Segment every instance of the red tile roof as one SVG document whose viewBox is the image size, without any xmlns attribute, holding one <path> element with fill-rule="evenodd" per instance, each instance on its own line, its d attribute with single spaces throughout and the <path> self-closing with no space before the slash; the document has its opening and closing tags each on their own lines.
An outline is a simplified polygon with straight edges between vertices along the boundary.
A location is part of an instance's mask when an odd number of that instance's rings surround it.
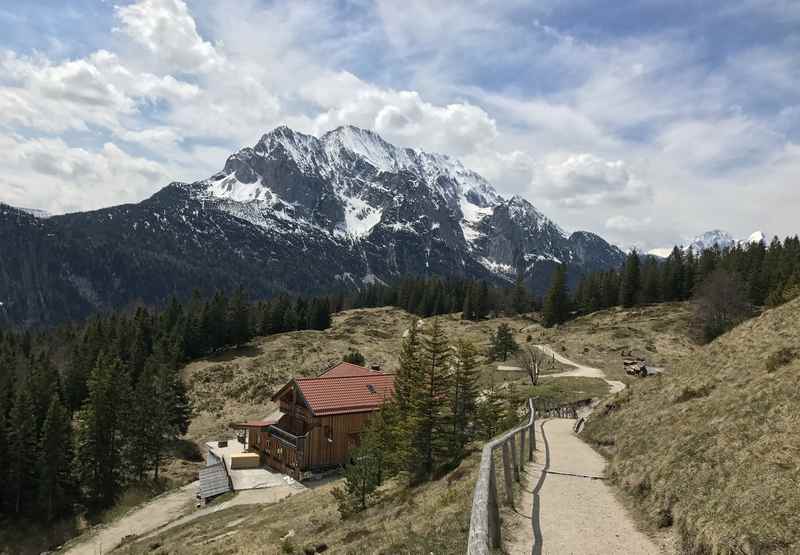
<svg viewBox="0 0 800 555">
<path fill-rule="evenodd" d="M 332 377 L 347 377 L 379 374 L 380 372 L 368 369 L 368 368 L 345 362 L 341 362 L 325 371 L 318 377 L 322 378 L 323 377 L 327 378 Z"/>
<path fill-rule="evenodd" d="M 360 412 L 367 412 L 375 410 L 394 394 L 394 375 L 375 372 L 371 372 L 367 375 L 340 376 L 299 379 L 295 380 L 302 395 L 312 412 L 315 416 Z"/>
</svg>

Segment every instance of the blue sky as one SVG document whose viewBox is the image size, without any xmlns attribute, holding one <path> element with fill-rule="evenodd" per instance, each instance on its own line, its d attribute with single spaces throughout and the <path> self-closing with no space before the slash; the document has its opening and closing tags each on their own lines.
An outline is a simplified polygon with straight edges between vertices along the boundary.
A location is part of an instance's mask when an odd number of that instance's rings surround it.
<svg viewBox="0 0 800 555">
<path fill-rule="evenodd" d="M 127 2 L 45 0 L 33 3 L 0 1 L 0 147 L 5 163 L 0 179 L 0 201 L 59 213 L 141 200 L 172 180 L 199 180 L 219 170 L 228 155 L 281 123 L 314 135 L 345 123 L 371 128 L 396 144 L 452 154 L 486 176 L 504 194 L 520 193 L 567 229 L 590 229 L 621 245 L 646 249 L 669 245 L 709 229 L 723 228 L 742 238 L 756 229 L 779 235 L 799 233 L 796 218 L 800 199 L 800 2 L 790 0 L 600 2 L 585 0 L 408 2 L 308 2 L 143 0 Z"/>
</svg>

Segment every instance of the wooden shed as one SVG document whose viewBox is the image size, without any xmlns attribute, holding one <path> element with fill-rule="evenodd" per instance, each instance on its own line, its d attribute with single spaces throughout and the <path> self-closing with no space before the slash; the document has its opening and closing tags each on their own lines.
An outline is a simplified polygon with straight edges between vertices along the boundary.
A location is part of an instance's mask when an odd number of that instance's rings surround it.
<svg viewBox="0 0 800 555">
<path fill-rule="evenodd" d="M 306 478 L 311 473 L 344 464 L 348 461 L 349 452 L 360 444 L 360 435 L 370 415 L 394 394 L 394 375 L 342 362 L 316 378 L 296 378 L 286 384 L 273 397 L 283 414 L 276 422 L 250 422 L 236 426 L 247 430 L 247 442 L 249 449 L 257 451 L 264 463 L 299 480 Z"/>
</svg>

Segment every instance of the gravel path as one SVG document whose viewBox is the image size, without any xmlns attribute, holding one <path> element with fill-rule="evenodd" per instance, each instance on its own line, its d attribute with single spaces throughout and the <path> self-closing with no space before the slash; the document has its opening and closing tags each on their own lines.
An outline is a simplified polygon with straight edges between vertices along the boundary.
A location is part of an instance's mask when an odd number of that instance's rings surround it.
<svg viewBox="0 0 800 555">
<path fill-rule="evenodd" d="M 603 479 L 606 461 L 572 432 L 574 421 L 569 419 L 552 419 L 539 422 L 537 429 L 537 461 L 527 466 L 526 479 L 518 510 L 507 522 L 510 533 L 505 547 L 508 554 L 557 555 L 614 555 L 618 554 L 655 555 L 663 553 L 655 543 L 636 528 L 626 510 Z"/>
<path fill-rule="evenodd" d="M 609 555 L 656 555 L 664 552 L 649 538 L 636 528 L 633 521 L 610 487 L 604 482 L 606 461 L 573 432 L 574 421 L 570 419 L 551 419 L 538 422 L 536 462 L 527 465 L 519 506 L 508 521 L 509 536 L 504 545 L 508 554 L 557 555 L 578 555 L 582 554 Z M 542 352 L 575 369 L 570 371 L 542 376 L 547 378 L 570 377 L 587 377 L 603 379 L 610 387 L 613 394 L 626 388 L 623 382 L 608 379 L 602 370 L 573 362 L 546 345 L 536 345 Z"/>
<path fill-rule="evenodd" d="M 603 379 L 611 388 L 611 393 L 617 393 L 626 387 L 624 383 L 620 381 L 607 379 L 605 373 L 600 369 L 582 365 L 575 362 L 554 351 L 552 348 L 546 345 L 536 345 L 537 348 L 548 356 L 554 357 L 559 362 L 566 365 L 575 367 L 575 370 L 553 374 L 543 374 L 539 378 L 577 377 L 587 377 Z"/>
<path fill-rule="evenodd" d="M 238 492 L 235 496 L 227 501 L 201 509 L 195 509 L 195 496 L 198 486 L 196 481 L 175 491 L 160 496 L 132 511 L 110 525 L 99 527 L 88 535 L 77 538 L 75 543 L 68 546 L 64 553 L 68 555 L 99 555 L 110 552 L 122 542 L 126 536 L 135 535 L 137 539 L 146 538 L 169 529 L 192 521 L 203 516 L 238 505 L 263 504 L 271 504 L 281 499 L 305 490 L 301 484 L 284 485 Z"/>
<path fill-rule="evenodd" d="M 164 525 L 179 516 L 185 514 L 194 508 L 197 489 L 197 482 L 193 482 L 175 491 L 160 495 L 112 523 L 108 525 L 98 527 L 87 535 L 77 538 L 75 543 L 68 546 L 64 553 L 71 555 L 99 555 L 109 552 L 121 543 L 126 536 L 133 535 L 139 535 Z"/>
</svg>

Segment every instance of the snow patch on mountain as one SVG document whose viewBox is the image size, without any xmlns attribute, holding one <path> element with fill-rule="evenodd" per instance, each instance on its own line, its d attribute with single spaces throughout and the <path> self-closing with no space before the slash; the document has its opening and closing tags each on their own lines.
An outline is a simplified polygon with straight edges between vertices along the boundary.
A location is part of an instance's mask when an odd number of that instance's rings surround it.
<svg viewBox="0 0 800 555">
<path fill-rule="evenodd" d="M 372 206 L 362 199 L 355 197 L 346 198 L 345 215 L 346 232 L 353 237 L 361 237 L 367 235 L 376 224 L 380 221 L 383 210 Z"/>
</svg>

